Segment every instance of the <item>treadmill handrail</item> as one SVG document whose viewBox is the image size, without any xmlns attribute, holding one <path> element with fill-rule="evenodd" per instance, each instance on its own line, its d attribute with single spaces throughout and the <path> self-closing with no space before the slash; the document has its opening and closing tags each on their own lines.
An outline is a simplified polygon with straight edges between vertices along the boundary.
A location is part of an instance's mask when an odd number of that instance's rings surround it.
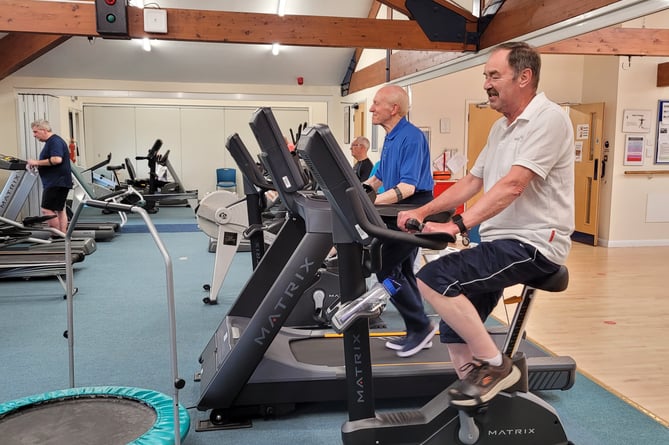
<svg viewBox="0 0 669 445">
<path fill-rule="evenodd" d="M 355 217 L 358 223 L 363 230 L 369 234 L 382 239 L 403 242 L 434 250 L 442 250 L 450 243 L 454 243 L 455 239 L 452 235 L 444 232 L 426 233 L 411 233 L 403 232 L 376 225 L 371 222 L 364 211 L 358 193 L 354 188 L 351 187 L 346 189 L 346 193 L 351 202 Z"/>
<path fill-rule="evenodd" d="M 111 162 L 112 157 L 112 153 L 111 152 L 107 155 L 106 159 L 84 170 L 82 170 L 82 173 L 85 173 L 89 171 L 94 171 L 101 167 L 105 166 Z"/>
</svg>

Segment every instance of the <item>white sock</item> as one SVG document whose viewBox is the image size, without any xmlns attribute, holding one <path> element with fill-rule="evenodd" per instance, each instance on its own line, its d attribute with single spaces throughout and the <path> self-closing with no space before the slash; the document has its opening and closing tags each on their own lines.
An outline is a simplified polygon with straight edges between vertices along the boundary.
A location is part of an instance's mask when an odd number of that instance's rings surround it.
<svg viewBox="0 0 669 445">
<path fill-rule="evenodd" d="M 489 358 L 481 359 L 487 362 L 492 366 L 493 366 L 497 367 L 502 365 L 503 361 L 501 352 L 498 352 L 496 356 L 492 358 Z"/>
</svg>

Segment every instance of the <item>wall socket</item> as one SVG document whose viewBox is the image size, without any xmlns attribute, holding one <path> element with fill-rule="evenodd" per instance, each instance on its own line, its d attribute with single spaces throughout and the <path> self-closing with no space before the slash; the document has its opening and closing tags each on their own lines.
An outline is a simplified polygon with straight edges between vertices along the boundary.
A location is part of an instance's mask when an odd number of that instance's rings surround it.
<svg viewBox="0 0 669 445">
<path fill-rule="evenodd" d="M 441 118 L 439 122 L 440 124 L 440 133 L 450 133 L 451 129 L 451 123 L 449 118 Z"/>
</svg>

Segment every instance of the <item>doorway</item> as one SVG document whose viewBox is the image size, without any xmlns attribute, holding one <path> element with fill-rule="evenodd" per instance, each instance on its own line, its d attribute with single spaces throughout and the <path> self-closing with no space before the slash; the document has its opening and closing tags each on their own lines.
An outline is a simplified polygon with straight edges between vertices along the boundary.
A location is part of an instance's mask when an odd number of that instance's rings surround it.
<svg viewBox="0 0 669 445">
<path fill-rule="evenodd" d="M 353 127 L 354 131 L 353 136 L 354 138 L 360 136 L 365 136 L 366 122 L 366 102 L 355 104 L 357 105 L 353 107 L 354 111 L 353 116 Z"/>
<path fill-rule="evenodd" d="M 483 103 L 471 103 L 468 105 L 467 130 L 467 173 L 471 170 L 476 160 L 486 144 L 489 133 L 492 126 L 503 115 L 494 110 L 485 102 Z M 484 193 L 480 191 L 466 203 L 466 208 L 471 207 Z"/>
<path fill-rule="evenodd" d="M 604 103 L 593 103 L 589 104 L 571 105 L 567 107 L 574 131 L 574 138 L 576 151 L 575 168 L 575 231 L 571 238 L 576 241 L 595 246 L 598 242 L 598 229 L 600 184 L 605 172 L 605 167 L 603 161 L 603 125 Z"/>
</svg>

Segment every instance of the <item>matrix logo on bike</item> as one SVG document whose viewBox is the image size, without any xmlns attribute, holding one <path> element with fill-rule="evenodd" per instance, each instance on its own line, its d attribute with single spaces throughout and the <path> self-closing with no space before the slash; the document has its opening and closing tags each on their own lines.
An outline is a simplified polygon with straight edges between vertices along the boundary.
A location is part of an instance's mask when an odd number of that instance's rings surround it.
<svg viewBox="0 0 669 445">
<path fill-rule="evenodd" d="M 535 428 L 531 428 L 516 428 L 500 429 L 488 430 L 488 436 L 493 437 L 528 436 L 536 434 Z"/>
<path fill-rule="evenodd" d="M 361 339 L 359 334 L 353 335 L 354 363 L 355 382 L 357 387 L 356 391 L 357 397 L 356 403 L 365 403 L 365 381 L 363 376 L 364 370 L 362 366 L 362 362 Z"/>
<path fill-rule="evenodd" d="M 286 286 L 280 298 L 273 308 L 274 312 L 268 316 L 266 324 L 261 328 L 259 336 L 253 340 L 259 345 L 264 345 L 267 339 L 269 334 L 276 330 L 281 325 L 280 321 L 288 317 L 288 302 L 294 298 L 299 298 L 304 290 L 300 287 L 305 284 L 305 280 L 313 276 L 310 272 L 315 263 L 307 258 L 304 258 L 304 264 L 300 265 L 290 281 Z"/>
</svg>

